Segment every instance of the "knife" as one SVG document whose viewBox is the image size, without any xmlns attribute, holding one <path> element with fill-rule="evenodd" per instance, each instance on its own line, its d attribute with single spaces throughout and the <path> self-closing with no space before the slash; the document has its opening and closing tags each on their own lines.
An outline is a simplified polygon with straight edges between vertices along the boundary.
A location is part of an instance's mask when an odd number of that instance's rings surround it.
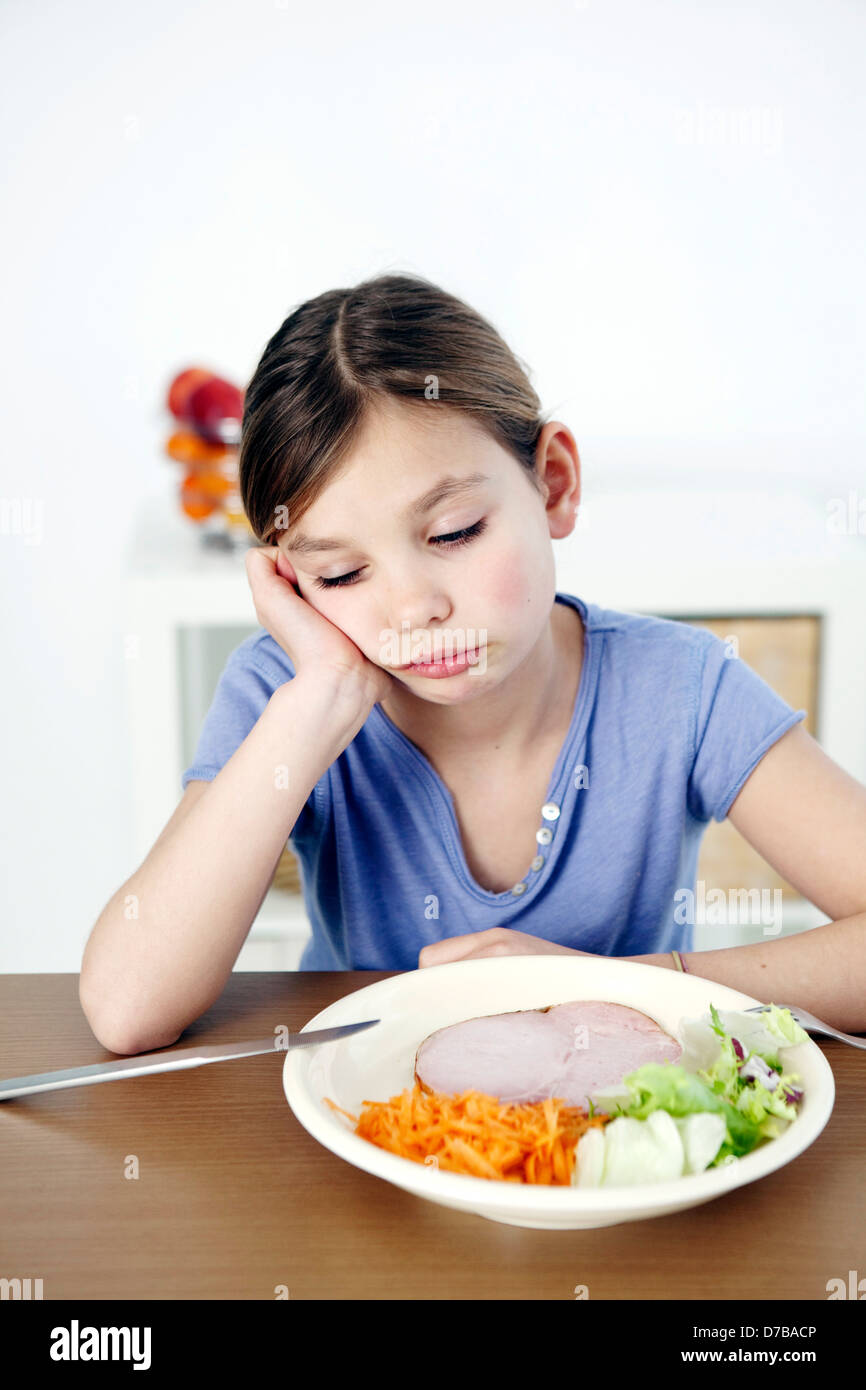
<svg viewBox="0 0 866 1390">
<path fill-rule="evenodd" d="M 95 1064 L 0 1080 L 0 1100 L 12 1099 L 25 1095 L 167 1071 L 194 1067 L 219 1061 L 299 1048 L 316 1046 L 344 1038 L 375 1025 L 381 1020 L 376 1019 L 324 1029 L 289 1034 L 284 1045 L 277 1046 L 279 1040 L 273 1037 L 253 1041 L 204 1045 L 178 1050 L 142 1054 L 112 1062 Z"/>
</svg>

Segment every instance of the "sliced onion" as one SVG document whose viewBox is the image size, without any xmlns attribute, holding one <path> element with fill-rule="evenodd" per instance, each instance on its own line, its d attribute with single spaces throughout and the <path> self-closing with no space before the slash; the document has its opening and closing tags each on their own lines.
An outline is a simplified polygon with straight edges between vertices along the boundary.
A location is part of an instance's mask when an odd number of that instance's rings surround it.
<svg viewBox="0 0 866 1390">
<path fill-rule="evenodd" d="M 778 1085 L 780 1078 L 778 1073 L 772 1069 L 758 1054 L 754 1054 L 739 1070 L 740 1077 L 746 1079 L 754 1079 L 762 1082 L 767 1090 L 773 1091 Z"/>
</svg>

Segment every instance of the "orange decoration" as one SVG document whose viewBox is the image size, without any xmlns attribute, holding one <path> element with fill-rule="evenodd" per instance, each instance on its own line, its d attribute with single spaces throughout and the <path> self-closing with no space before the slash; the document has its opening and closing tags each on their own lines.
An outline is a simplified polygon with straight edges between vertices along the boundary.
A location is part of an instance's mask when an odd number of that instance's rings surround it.
<svg viewBox="0 0 866 1390">
<path fill-rule="evenodd" d="M 193 522 L 202 522 L 216 513 L 223 531 L 241 530 L 252 535 L 239 495 L 238 462 L 239 446 L 232 429 L 229 439 L 225 424 L 234 420 L 238 428 L 242 419 L 244 394 L 231 382 L 200 366 L 192 366 L 175 375 L 166 393 L 166 404 L 173 417 L 173 431 L 164 446 L 166 455 L 183 466 L 183 480 L 178 491 L 182 512 Z"/>
<path fill-rule="evenodd" d="M 190 473 L 184 478 L 181 489 L 181 506 L 186 515 L 196 521 L 203 520 L 209 516 L 217 509 L 218 503 L 209 495 L 201 489 L 201 475 L 197 473 Z"/>
<path fill-rule="evenodd" d="M 197 484 L 200 491 L 204 496 L 209 497 L 221 503 L 228 493 L 236 487 L 236 481 L 220 473 L 204 470 L 196 474 Z"/>
<path fill-rule="evenodd" d="M 179 462 L 189 465 L 211 465 L 223 459 L 229 451 L 226 445 L 213 443 L 191 431 L 181 430 L 172 434 L 166 444 L 166 451 L 169 456 Z"/>
</svg>

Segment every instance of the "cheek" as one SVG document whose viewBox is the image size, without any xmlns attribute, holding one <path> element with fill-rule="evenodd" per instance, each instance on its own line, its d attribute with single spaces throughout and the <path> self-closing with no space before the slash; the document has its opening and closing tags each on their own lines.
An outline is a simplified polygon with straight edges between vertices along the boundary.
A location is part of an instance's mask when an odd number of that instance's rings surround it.
<svg viewBox="0 0 866 1390">
<path fill-rule="evenodd" d="M 346 601 L 345 595 L 351 594 L 352 590 L 351 586 L 320 590 L 315 584 L 311 584 L 306 594 L 302 595 L 319 614 L 351 640 L 364 653 L 364 635 L 368 630 L 372 622 L 372 618 L 368 621 L 365 614 L 357 605 Z"/>
<path fill-rule="evenodd" d="M 495 609 L 505 612 L 515 612 L 525 608 L 532 595 L 532 584 L 526 569 L 525 556 L 515 551 L 500 557 L 485 586 L 485 593 L 488 600 Z"/>
<path fill-rule="evenodd" d="M 491 628 L 501 622 L 509 625 L 513 633 L 533 630 L 544 614 L 549 612 L 556 590 L 552 555 L 530 553 L 526 544 L 522 542 L 507 547 L 499 554 L 486 572 L 476 592 L 490 623 Z"/>
</svg>

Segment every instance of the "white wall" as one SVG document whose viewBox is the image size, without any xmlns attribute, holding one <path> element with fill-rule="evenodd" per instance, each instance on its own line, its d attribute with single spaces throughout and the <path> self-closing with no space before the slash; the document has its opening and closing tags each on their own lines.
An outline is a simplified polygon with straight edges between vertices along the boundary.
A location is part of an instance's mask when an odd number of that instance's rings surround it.
<svg viewBox="0 0 866 1390">
<path fill-rule="evenodd" d="M 298 3 L 154 0 L 144 8 L 91 0 L 70 4 L 9 0 L 1 10 L 4 200 L 2 378 L 5 394 L 0 530 L 3 591 L 1 970 L 78 970 L 85 937 L 108 897 L 132 870 L 122 634 L 116 608 L 119 573 L 139 500 L 175 484 L 175 466 L 164 457 L 163 391 L 176 370 L 199 361 L 244 383 L 281 319 L 303 298 L 390 268 L 420 272 L 467 299 L 492 319 L 530 368 L 544 403 L 571 425 L 594 485 L 717 485 L 765 474 L 824 499 L 866 487 L 864 93 L 865 8 L 848 0 L 700 4 L 661 0 L 537 0 L 412 6 L 393 0 L 316 7 Z"/>
</svg>

